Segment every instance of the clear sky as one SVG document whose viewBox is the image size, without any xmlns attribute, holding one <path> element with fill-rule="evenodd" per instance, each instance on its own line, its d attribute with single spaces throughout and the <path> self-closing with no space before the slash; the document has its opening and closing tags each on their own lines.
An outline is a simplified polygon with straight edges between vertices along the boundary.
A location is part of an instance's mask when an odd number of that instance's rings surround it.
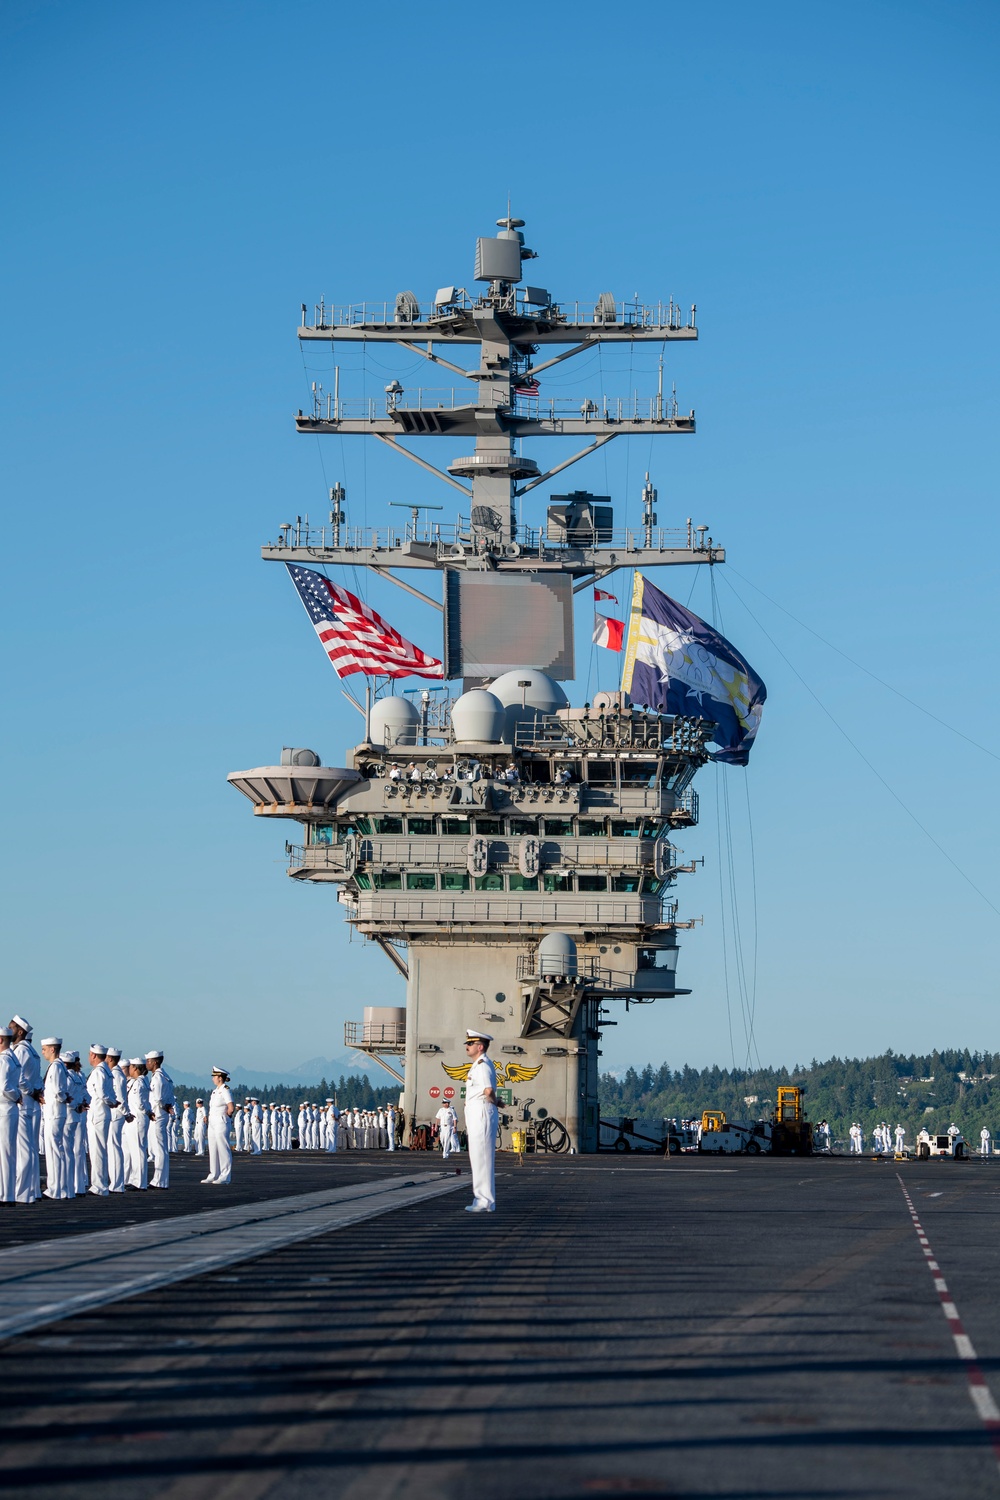
<svg viewBox="0 0 1000 1500">
<path fill-rule="evenodd" d="M 2 386 L 6 688 L 3 957 L 8 1005 L 74 1040 L 165 1046 L 181 1068 L 221 1062 L 279 1068 L 342 1051 L 342 1024 L 375 998 L 393 1004 L 401 988 L 383 955 L 350 939 L 330 889 L 293 886 L 284 873 L 285 825 L 263 824 L 224 780 L 229 770 L 273 762 L 283 744 L 312 745 L 336 765 L 359 727 L 280 567 L 260 562 L 258 546 L 298 513 L 323 514 L 327 484 L 342 478 L 354 522 L 384 523 L 388 499 L 452 503 L 429 476 L 362 441 L 296 437 L 292 419 L 315 378 L 329 383 L 330 350 L 301 353 L 294 335 L 300 302 L 387 296 L 470 280 L 473 243 L 512 202 L 540 256 L 531 275 L 563 300 L 612 292 L 698 303 L 699 344 L 669 348 L 666 375 L 698 417 L 697 437 L 614 443 L 573 472 L 573 484 L 614 494 L 620 521 L 637 522 L 642 472 L 652 468 L 661 523 L 706 522 L 730 558 L 716 578 L 720 622 L 768 682 L 768 708 L 748 772 L 708 768 L 701 776 L 703 823 L 678 841 L 705 865 L 679 886 L 683 914 L 705 920 L 684 937 L 680 976 L 695 994 L 622 1016 L 603 1062 L 741 1063 L 749 1052 L 733 941 L 725 794 L 745 970 L 756 968 L 756 1049 L 764 1062 L 953 1044 L 996 1048 L 1000 882 L 996 857 L 1000 719 L 996 694 L 998 93 L 1000 10 L 992 0 L 773 0 L 609 7 L 586 0 L 498 12 L 457 4 L 126 3 L 7 0 L 0 13 L 4 282 Z M 655 358 L 621 351 L 552 372 L 553 394 L 651 392 Z M 438 644 L 439 616 L 383 584 L 369 598 L 426 649 Z M 877 685 L 755 590 L 992 752 L 981 752 Z M 578 700 L 611 683 L 616 663 L 589 650 L 590 604 L 581 596 Z M 401 350 L 344 370 L 356 391 L 418 376 Z M 654 580 L 706 615 L 713 609 L 708 571 L 677 570 Z"/>
</svg>

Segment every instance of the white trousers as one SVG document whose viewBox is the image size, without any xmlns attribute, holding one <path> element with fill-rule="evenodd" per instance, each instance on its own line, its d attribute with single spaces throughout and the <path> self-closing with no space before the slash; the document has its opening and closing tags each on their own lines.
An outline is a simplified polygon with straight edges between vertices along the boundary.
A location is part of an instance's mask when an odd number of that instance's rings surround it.
<svg viewBox="0 0 1000 1500">
<path fill-rule="evenodd" d="M 55 1199 L 64 1199 L 72 1196 L 70 1185 L 71 1172 L 69 1131 L 66 1104 L 43 1105 L 45 1138 L 46 1176 L 46 1196 Z"/>
<path fill-rule="evenodd" d="M 474 1198 L 491 1209 L 495 1207 L 495 1156 L 498 1116 L 497 1108 L 483 1100 L 475 1099 L 466 1102 L 465 1114 L 468 1139 L 468 1148 Z"/>
<path fill-rule="evenodd" d="M 157 1188 L 165 1188 L 169 1186 L 169 1170 L 170 1162 L 168 1145 L 169 1133 L 169 1118 L 165 1113 L 151 1120 L 148 1139 L 153 1168 L 150 1186 Z"/>
<path fill-rule="evenodd" d="M 0 1201 L 11 1203 L 15 1201 L 17 1181 L 17 1152 L 19 1117 L 21 1110 L 19 1106 L 5 1100 L 0 1102 Z"/>
<path fill-rule="evenodd" d="M 16 1202 L 29 1203 L 36 1201 L 40 1195 L 40 1172 L 39 1149 L 40 1119 L 41 1111 L 38 1101 L 25 1096 L 18 1110 L 16 1180 Z"/>
<path fill-rule="evenodd" d="M 99 1101 L 92 1101 L 87 1116 L 87 1140 L 90 1163 L 91 1189 L 105 1196 L 109 1190 L 108 1151 L 108 1139 L 110 1128 L 110 1111 L 107 1105 Z"/>
<path fill-rule="evenodd" d="M 68 1166 L 68 1187 L 71 1196 L 82 1194 L 87 1191 L 87 1134 L 85 1113 L 70 1109 L 68 1113 L 67 1132 Z"/>
<path fill-rule="evenodd" d="M 115 1193 L 124 1193 L 124 1153 L 123 1138 L 125 1123 L 123 1107 L 119 1107 L 111 1111 L 108 1138 L 108 1181 L 109 1191 Z"/>
<path fill-rule="evenodd" d="M 200 1122 L 195 1126 L 194 1139 L 195 1155 L 199 1157 L 204 1156 L 205 1152 L 206 1136 L 206 1128 L 204 1122 Z"/>
<path fill-rule="evenodd" d="M 135 1189 L 146 1190 L 148 1182 L 147 1140 L 148 1132 L 148 1116 L 136 1116 L 132 1121 L 126 1124 L 124 1133 L 125 1175 L 127 1184 Z"/>
<path fill-rule="evenodd" d="M 988 1158 L 991 1154 L 992 1142 L 991 1138 L 986 1139 L 981 1141 L 981 1153 L 984 1158 Z"/>
<path fill-rule="evenodd" d="M 224 1116 L 222 1120 L 217 1124 L 210 1120 L 208 1130 L 209 1176 L 212 1181 L 219 1185 L 225 1185 L 231 1183 L 232 1153 L 229 1138 L 228 1119 Z"/>
</svg>

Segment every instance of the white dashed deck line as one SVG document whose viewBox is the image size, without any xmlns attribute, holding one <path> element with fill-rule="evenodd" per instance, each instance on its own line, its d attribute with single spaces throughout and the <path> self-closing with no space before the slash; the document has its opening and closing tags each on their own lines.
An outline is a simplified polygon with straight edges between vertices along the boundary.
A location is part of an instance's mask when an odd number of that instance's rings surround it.
<svg viewBox="0 0 1000 1500">
<path fill-rule="evenodd" d="M 395 1177 L 341 1188 L 171 1218 L 167 1220 L 14 1247 L 0 1253 L 0 1288 L 5 1306 L 0 1318 L 0 1341 L 53 1321 L 231 1265 L 402 1207 L 427 1200 L 469 1185 L 467 1175 L 437 1174 Z"/>
<path fill-rule="evenodd" d="M 978 1361 L 978 1357 L 970 1337 L 965 1331 L 956 1305 L 949 1291 L 946 1280 L 940 1273 L 940 1267 L 929 1246 L 929 1242 L 911 1197 L 901 1176 L 897 1173 L 897 1177 L 928 1266 L 932 1273 L 934 1288 L 951 1333 L 957 1357 L 963 1364 L 967 1379 L 970 1398 L 991 1442 L 995 1458 L 1000 1468 L 1000 1412 Z"/>
</svg>

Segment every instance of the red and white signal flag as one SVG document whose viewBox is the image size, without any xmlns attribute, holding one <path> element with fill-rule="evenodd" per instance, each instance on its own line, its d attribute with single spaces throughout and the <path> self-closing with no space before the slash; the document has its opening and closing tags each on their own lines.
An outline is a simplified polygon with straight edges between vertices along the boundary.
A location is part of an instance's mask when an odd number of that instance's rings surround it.
<svg viewBox="0 0 1000 1500">
<path fill-rule="evenodd" d="M 395 678 L 410 675 L 429 678 L 444 678 L 443 663 L 425 653 L 404 638 L 376 612 L 352 594 L 313 570 L 285 564 L 320 641 L 339 676 L 343 677 L 358 672 Z"/>
<path fill-rule="evenodd" d="M 610 593 L 595 587 L 594 592 L 594 596 L 595 602 L 608 601 L 617 603 L 617 597 Z"/>
<path fill-rule="evenodd" d="M 624 634 L 624 622 L 595 614 L 594 621 L 593 643 L 614 651 L 619 651 L 623 650 Z"/>
</svg>

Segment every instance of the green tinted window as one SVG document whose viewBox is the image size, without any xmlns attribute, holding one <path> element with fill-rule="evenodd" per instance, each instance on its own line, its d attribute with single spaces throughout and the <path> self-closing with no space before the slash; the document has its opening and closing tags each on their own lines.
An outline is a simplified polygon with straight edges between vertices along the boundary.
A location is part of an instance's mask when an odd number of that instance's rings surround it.
<svg viewBox="0 0 1000 1500">
<path fill-rule="evenodd" d="M 371 878 L 368 874 L 358 873 L 355 877 L 359 890 L 368 891 L 372 890 L 372 882 Z"/>
<path fill-rule="evenodd" d="M 382 872 L 373 875 L 375 889 L 388 891 L 401 890 L 402 886 L 401 874 L 397 872 Z"/>
<path fill-rule="evenodd" d="M 578 834 L 582 837 L 603 837 L 605 833 L 605 823 L 603 819 L 581 819 L 578 822 Z"/>
<path fill-rule="evenodd" d="M 442 818 L 442 831 L 444 835 L 457 836 L 470 834 L 470 822 L 468 818 Z"/>
<path fill-rule="evenodd" d="M 432 836 L 436 833 L 435 818 L 426 816 L 410 816 L 408 820 L 408 831 L 411 835 Z"/>
<path fill-rule="evenodd" d="M 504 831 L 504 824 L 503 819 L 489 818 L 477 818 L 475 826 L 477 834 L 483 835 L 498 836 L 503 835 Z"/>
<path fill-rule="evenodd" d="M 603 875 L 586 875 L 580 874 L 578 878 L 578 891 L 583 892 L 607 891 L 607 877 Z"/>
<path fill-rule="evenodd" d="M 477 891 L 490 891 L 503 890 L 504 886 L 503 877 L 500 873 L 491 872 L 487 874 L 476 878 L 475 887 Z"/>
<path fill-rule="evenodd" d="M 311 830 L 309 841 L 311 845 L 332 845 L 334 842 L 334 834 L 335 830 L 330 826 L 314 826 Z"/>
<path fill-rule="evenodd" d="M 436 876 L 429 872 L 411 872 L 406 875 L 406 886 L 407 890 L 426 891 L 436 891 Z"/>
<path fill-rule="evenodd" d="M 538 891 L 538 881 L 537 877 L 528 877 L 524 876 L 519 873 L 512 873 L 509 877 L 509 889 L 512 891 Z"/>
<path fill-rule="evenodd" d="M 545 818 L 544 823 L 544 831 L 547 836 L 571 836 L 573 829 L 572 820 L 565 818 Z"/>
<path fill-rule="evenodd" d="M 371 818 L 365 817 L 357 817 L 355 824 L 358 833 L 363 836 L 371 835 L 373 831 L 373 823 Z"/>
<path fill-rule="evenodd" d="M 613 837 L 639 837 L 640 820 L 611 820 L 611 833 Z"/>
<path fill-rule="evenodd" d="M 638 893 L 640 886 L 641 877 L 637 875 L 628 875 L 626 876 L 617 876 L 612 879 L 612 889 L 617 892 Z"/>
<path fill-rule="evenodd" d="M 384 816 L 376 819 L 376 827 L 378 832 L 385 834 L 401 834 L 403 831 L 403 821 L 401 816 Z"/>
<path fill-rule="evenodd" d="M 470 887 L 470 877 L 466 872 L 448 871 L 441 875 L 441 888 L 445 891 L 467 891 Z"/>
<path fill-rule="evenodd" d="M 572 891 L 572 877 L 568 875 L 546 874 L 543 878 L 543 888 L 545 892 L 567 892 Z"/>
<path fill-rule="evenodd" d="M 536 819 L 516 818 L 510 818 L 510 831 L 512 836 L 537 836 L 539 832 L 539 823 Z"/>
</svg>

